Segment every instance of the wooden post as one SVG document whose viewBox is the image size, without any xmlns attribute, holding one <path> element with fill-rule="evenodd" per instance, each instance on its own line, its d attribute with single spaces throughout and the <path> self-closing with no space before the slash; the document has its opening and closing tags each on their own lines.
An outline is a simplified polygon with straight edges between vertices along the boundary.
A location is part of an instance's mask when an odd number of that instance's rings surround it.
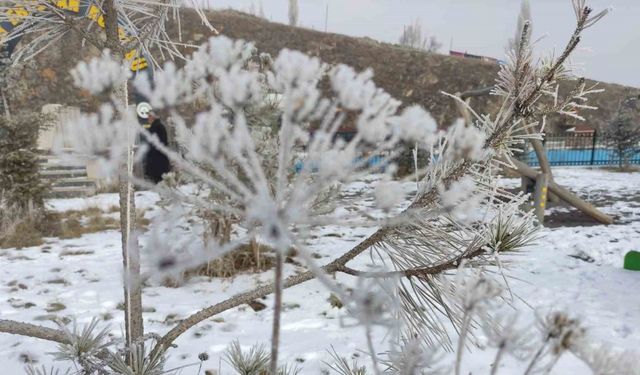
<svg viewBox="0 0 640 375">
<path fill-rule="evenodd" d="M 614 221 L 612 217 L 601 212 L 597 208 L 573 194 L 573 193 L 552 181 L 548 181 L 548 190 L 556 194 L 561 199 L 586 214 L 593 218 L 597 221 L 604 224 L 613 224 Z M 511 162 L 516 166 L 515 171 L 530 178 L 536 178 L 539 172 L 518 160 L 512 160 Z"/>
<path fill-rule="evenodd" d="M 521 178 L 521 189 L 522 193 L 527 194 L 532 192 L 531 186 L 532 187 L 535 183 L 535 179 L 532 179 L 526 176 L 522 175 Z"/>
<path fill-rule="evenodd" d="M 592 145 L 591 156 L 590 165 L 593 166 L 595 161 L 595 156 L 597 141 L 597 130 L 594 130 L 594 132 L 592 138 Z"/>
<path fill-rule="evenodd" d="M 539 162 L 540 168 L 542 173 L 546 174 L 548 178 L 548 182 L 553 181 L 553 176 L 550 165 L 548 159 L 545 147 L 541 141 L 536 139 L 531 140 L 531 144 L 537 156 Z M 550 193 L 548 197 L 550 201 L 555 202 L 559 202 L 560 200 L 554 193 Z"/>
<path fill-rule="evenodd" d="M 544 225 L 544 221 L 545 211 L 547 201 L 548 185 L 549 180 L 548 175 L 544 173 L 537 174 L 536 180 L 534 200 L 534 211 L 538 220 L 541 225 Z"/>
</svg>

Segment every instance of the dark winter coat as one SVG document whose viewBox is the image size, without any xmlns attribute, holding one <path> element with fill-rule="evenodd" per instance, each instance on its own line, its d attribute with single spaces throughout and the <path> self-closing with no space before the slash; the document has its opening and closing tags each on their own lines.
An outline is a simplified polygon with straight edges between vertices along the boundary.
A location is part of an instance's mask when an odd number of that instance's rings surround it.
<svg viewBox="0 0 640 375">
<path fill-rule="evenodd" d="M 143 162 L 144 178 L 155 183 L 159 183 L 162 179 L 163 174 L 167 173 L 171 170 L 171 166 L 168 157 L 149 142 L 146 137 L 142 137 L 142 145 L 147 146 L 147 151 L 143 158 Z M 155 119 L 151 124 L 147 130 L 152 136 L 155 135 L 163 145 L 168 146 L 168 141 L 167 132 L 165 127 L 161 120 Z"/>
</svg>

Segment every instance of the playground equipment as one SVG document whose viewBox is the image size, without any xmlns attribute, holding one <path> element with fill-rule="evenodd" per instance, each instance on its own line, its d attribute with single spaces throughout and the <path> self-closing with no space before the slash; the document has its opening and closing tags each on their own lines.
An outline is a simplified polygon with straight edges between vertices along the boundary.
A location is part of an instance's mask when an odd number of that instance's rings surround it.
<svg viewBox="0 0 640 375">
<path fill-rule="evenodd" d="M 636 271 L 640 271 L 640 252 L 634 251 L 630 251 L 625 255 L 624 264 L 624 269 L 629 270 Z"/>
<path fill-rule="evenodd" d="M 553 176 L 545 148 L 541 140 L 531 140 L 531 144 L 537 157 L 540 167 L 539 171 L 532 168 L 526 164 L 517 160 L 512 160 L 508 163 L 514 166 L 509 169 L 525 178 L 535 181 L 534 200 L 536 205 L 535 210 L 540 223 L 544 223 L 544 216 L 547 200 L 553 200 L 558 199 L 562 200 L 601 223 L 606 225 L 613 224 L 614 221 L 612 217 L 603 213 L 594 206 L 579 197 L 553 181 Z M 492 92 L 493 87 L 481 88 L 483 89 L 474 90 L 456 94 L 460 99 L 468 104 L 471 98 L 488 95 Z M 470 124 L 472 122 L 468 107 L 459 103 L 458 108 L 466 122 Z"/>
</svg>

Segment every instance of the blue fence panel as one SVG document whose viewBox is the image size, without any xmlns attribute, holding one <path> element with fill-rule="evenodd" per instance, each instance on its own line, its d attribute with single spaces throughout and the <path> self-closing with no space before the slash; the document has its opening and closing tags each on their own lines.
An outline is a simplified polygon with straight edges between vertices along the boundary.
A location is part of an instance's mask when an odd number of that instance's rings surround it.
<svg viewBox="0 0 640 375">
<path fill-rule="evenodd" d="M 559 135 L 547 134 L 544 142 L 550 166 L 587 166 L 591 165 L 606 166 L 617 165 L 622 164 L 621 157 L 615 148 L 614 144 L 601 137 L 596 133 L 588 134 L 563 134 Z M 536 154 L 531 145 L 527 143 L 525 147 L 525 151 L 520 155 L 521 160 L 532 166 L 539 166 L 539 161 Z M 627 155 L 629 164 L 640 164 L 640 143 L 635 149 L 637 151 Z"/>
</svg>

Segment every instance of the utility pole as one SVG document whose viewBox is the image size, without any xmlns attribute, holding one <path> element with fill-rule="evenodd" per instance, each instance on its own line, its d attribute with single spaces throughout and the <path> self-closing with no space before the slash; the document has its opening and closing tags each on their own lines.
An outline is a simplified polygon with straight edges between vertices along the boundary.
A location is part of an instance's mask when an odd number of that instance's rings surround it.
<svg viewBox="0 0 640 375">
<path fill-rule="evenodd" d="M 325 16 L 325 23 L 324 32 L 327 33 L 328 29 L 328 21 L 329 5 L 327 1 L 326 5 Z"/>
</svg>

